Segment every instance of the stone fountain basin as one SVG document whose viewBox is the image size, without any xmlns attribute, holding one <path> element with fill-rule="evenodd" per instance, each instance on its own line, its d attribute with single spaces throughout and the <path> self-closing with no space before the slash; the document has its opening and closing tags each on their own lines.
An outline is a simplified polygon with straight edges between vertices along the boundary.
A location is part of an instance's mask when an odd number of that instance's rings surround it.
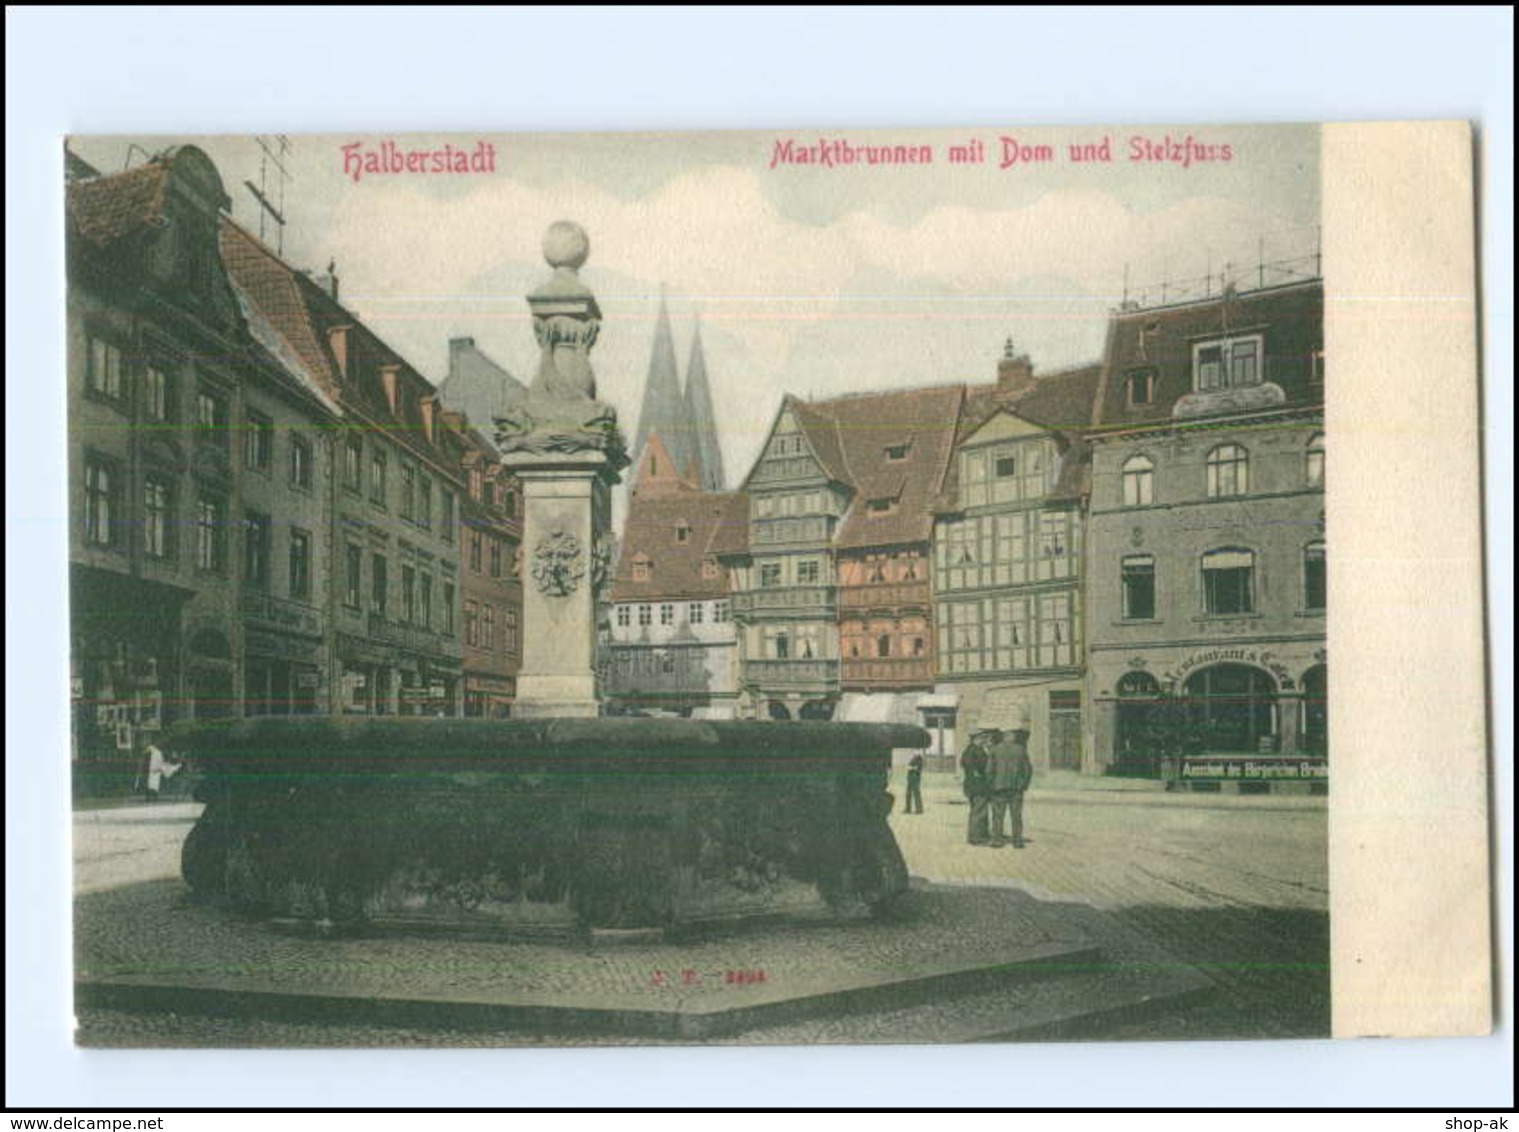
<svg viewBox="0 0 1519 1132">
<path fill-rule="evenodd" d="M 881 724 L 620 719 L 459 720 L 307 718 L 180 724 L 167 734 L 166 747 L 189 760 L 202 778 L 196 795 L 207 807 L 183 846 L 182 875 L 199 897 L 252 916 L 312 926 L 541 934 L 664 930 L 709 920 L 781 914 L 832 919 L 878 911 L 907 889 L 907 870 L 888 826 L 891 749 L 926 747 L 931 737 L 918 727 Z"/>
</svg>

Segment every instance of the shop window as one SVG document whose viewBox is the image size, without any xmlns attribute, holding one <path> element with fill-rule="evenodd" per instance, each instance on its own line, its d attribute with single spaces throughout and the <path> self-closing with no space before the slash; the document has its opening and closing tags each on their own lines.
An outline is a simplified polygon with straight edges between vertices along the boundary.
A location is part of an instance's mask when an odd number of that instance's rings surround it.
<svg viewBox="0 0 1519 1132">
<path fill-rule="evenodd" d="M 1136 455 L 1125 461 L 1122 467 L 1123 506 L 1129 507 L 1150 505 L 1153 501 L 1153 461 L 1142 455 Z"/>
<path fill-rule="evenodd" d="M 1237 496 L 1246 494 L 1249 489 L 1249 470 L 1248 453 L 1242 446 L 1234 444 L 1223 444 L 1211 450 L 1206 457 L 1206 477 L 1207 495 L 1212 498 Z"/>
<path fill-rule="evenodd" d="M 1211 615 L 1232 615 L 1254 613 L 1254 553 L 1248 550 L 1231 548 L 1213 551 L 1203 555 L 1202 566 L 1205 612 Z"/>
<path fill-rule="evenodd" d="M 1141 620 L 1153 619 L 1155 615 L 1155 572 L 1153 556 L 1148 555 L 1126 556 L 1121 565 L 1122 611 L 1124 619 Z"/>
</svg>

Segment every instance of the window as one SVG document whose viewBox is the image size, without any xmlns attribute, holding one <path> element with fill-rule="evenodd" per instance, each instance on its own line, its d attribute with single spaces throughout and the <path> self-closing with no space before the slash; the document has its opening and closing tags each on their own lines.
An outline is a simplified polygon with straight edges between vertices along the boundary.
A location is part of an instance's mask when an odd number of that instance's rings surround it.
<svg viewBox="0 0 1519 1132">
<path fill-rule="evenodd" d="M 876 656 L 879 658 L 889 658 L 891 654 L 891 639 L 889 635 L 881 634 L 876 638 Z"/>
<path fill-rule="evenodd" d="M 443 487 L 440 491 L 440 509 L 441 537 L 445 542 L 452 543 L 454 539 L 456 505 L 454 491 Z"/>
<path fill-rule="evenodd" d="M 893 510 L 895 503 L 894 499 L 890 498 L 876 498 L 868 501 L 867 505 L 867 509 L 870 515 L 879 515 L 888 513 Z"/>
<path fill-rule="evenodd" d="M 468 490 L 471 497 L 476 500 L 482 500 L 484 485 L 483 473 L 479 466 L 471 467 L 468 474 Z"/>
<path fill-rule="evenodd" d="M 123 395 L 123 371 L 121 350 L 114 344 L 96 335 L 88 335 L 87 340 L 86 375 L 87 387 L 90 392 L 110 399 L 119 400 Z"/>
<path fill-rule="evenodd" d="M 401 568 L 401 621 L 408 623 L 414 622 L 416 615 L 416 570 L 411 564 L 403 564 Z"/>
<path fill-rule="evenodd" d="M 820 562 L 810 559 L 797 562 L 797 583 L 802 584 L 816 584 L 820 577 Z"/>
<path fill-rule="evenodd" d="M 1309 378 L 1310 386 L 1321 392 L 1325 377 L 1325 361 L 1323 349 L 1312 350 L 1309 359 Z"/>
<path fill-rule="evenodd" d="M 432 608 L 432 587 L 433 579 L 431 574 L 424 571 L 419 575 L 419 623 L 424 628 L 430 629 L 433 623 Z"/>
<path fill-rule="evenodd" d="M 1242 495 L 1248 493 L 1248 454 L 1242 446 L 1227 443 L 1211 450 L 1206 459 L 1207 495 L 1214 498 Z"/>
<path fill-rule="evenodd" d="M 1017 461 L 1014 455 L 996 458 L 994 465 L 994 471 L 997 478 L 1007 478 L 1014 477 L 1017 473 Z"/>
<path fill-rule="evenodd" d="M 388 612 L 388 561 L 381 553 L 373 553 L 371 557 L 371 612 L 383 618 Z"/>
<path fill-rule="evenodd" d="M 1124 382 L 1125 398 L 1126 405 L 1131 408 L 1153 404 L 1155 373 L 1154 369 L 1134 370 L 1126 375 Z"/>
<path fill-rule="evenodd" d="M 924 655 L 925 643 L 923 637 L 913 637 L 912 642 L 911 654 L 915 658 L 920 658 Z"/>
<path fill-rule="evenodd" d="M 504 490 L 503 499 L 503 511 L 508 518 L 513 518 L 517 517 L 517 494 L 515 490 Z"/>
<path fill-rule="evenodd" d="M 345 580 L 344 603 L 348 608 L 356 610 L 360 608 L 362 587 L 362 549 L 358 546 L 350 543 L 345 546 Z"/>
<path fill-rule="evenodd" d="M 650 580 L 651 572 L 651 560 L 644 554 L 635 555 L 632 568 L 632 577 L 634 582 L 646 582 Z"/>
<path fill-rule="evenodd" d="M 676 524 L 675 531 L 676 539 L 677 543 L 683 544 L 689 541 L 691 533 L 691 526 L 687 521 L 682 520 Z"/>
<path fill-rule="evenodd" d="M 518 651 L 518 612 L 515 606 L 503 606 L 503 648 L 508 655 L 516 655 Z"/>
<path fill-rule="evenodd" d="M 228 444 L 228 412 L 226 399 L 217 394 L 202 388 L 197 395 L 197 439 L 202 443 L 211 445 L 225 450 Z"/>
<path fill-rule="evenodd" d="M 502 574 L 502 544 L 500 540 L 494 537 L 489 537 L 489 573 L 492 578 L 500 578 Z"/>
<path fill-rule="evenodd" d="M 471 646 L 478 647 L 479 641 L 479 611 L 477 602 L 467 599 L 464 604 L 464 610 L 465 644 Z"/>
<path fill-rule="evenodd" d="M 761 565 L 760 572 L 760 588 L 773 588 L 781 585 L 781 565 L 777 563 L 766 563 Z"/>
<path fill-rule="evenodd" d="M 674 605 L 670 603 L 662 603 L 660 606 L 660 624 L 663 626 L 673 626 L 675 622 L 675 615 Z"/>
<path fill-rule="evenodd" d="M 173 551 L 172 537 L 173 527 L 171 513 L 172 488 L 167 480 L 150 475 L 144 482 L 144 553 L 152 558 L 165 559 L 172 557 Z"/>
<path fill-rule="evenodd" d="M 886 579 L 884 568 L 884 563 L 879 559 L 871 559 L 868 574 L 868 582 L 873 584 L 878 583 L 884 583 Z"/>
<path fill-rule="evenodd" d="M 87 460 L 85 468 L 85 538 L 87 543 L 94 546 L 108 547 L 114 545 L 116 540 L 115 523 L 120 495 L 119 476 L 115 465 L 94 458 Z"/>
<path fill-rule="evenodd" d="M 427 474 L 419 475 L 418 486 L 417 507 L 418 511 L 417 518 L 418 525 L 424 529 L 431 529 L 432 521 L 432 480 Z"/>
<path fill-rule="evenodd" d="M 308 600 L 311 596 L 311 536 L 309 532 L 296 528 L 291 528 L 288 556 L 289 590 L 290 597 L 299 600 Z"/>
<path fill-rule="evenodd" d="M 166 423 L 172 419 L 173 392 L 172 381 L 166 368 L 158 363 L 148 363 L 145 367 L 143 377 L 143 409 L 146 420 L 157 423 Z"/>
<path fill-rule="evenodd" d="M 1305 474 L 1308 485 L 1312 487 L 1323 487 L 1325 478 L 1325 444 L 1323 434 L 1316 434 L 1311 438 L 1307 447 L 1305 459 Z"/>
<path fill-rule="evenodd" d="M 1202 559 L 1205 611 L 1212 615 L 1248 614 L 1254 612 L 1253 593 L 1253 578 L 1254 556 L 1252 551 L 1240 549 L 1224 549 L 1206 553 Z"/>
<path fill-rule="evenodd" d="M 1153 462 L 1144 456 L 1133 456 L 1122 465 L 1123 505 L 1128 507 L 1150 505 L 1153 501 Z"/>
<path fill-rule="evenodd" d="M 411 463 L 403 461 L 400 466 L 401 490 L 400 514 L 403 519 L 410 520 L 414 519 L 416 479 L 416 469 Z"/>
<path fill-rule="evenodd" d="M 244 579 L 247 585 L 257 590 L 267 590 L 269 586 L 270 563 L 272 540 L 272 524 L 268 516 L 249 510 L 244 518 Z"/>
<path fill-rule="evenodd" d="M 290 439 L 290 480 L 291 486 L 304 491 L 311 491 L 313 484 L 313 471 L 314 459 L 312 443 L 307 439 L 293 434 Z"/>
<path fill-rule="evenodd" d="M 455 585 L 450 581 L 444 581 L 442 585 L 442 610 L 443 632 L 451 637 L 455 631 Z"/>
<path fill-rule="evenodd" d="M 713 615 L 712 619 L 714 623 L 726 623 L 730 618 L 730 609 L 728 600 L 718 600 L 713 603 Z"/>
<path fill-rule="evenodd" d="M 703 624 L 705 611 L 703 603 L 698 602 L 688 603 L 687 612 L 687 622 L 693 625 Z"/>
<path fill-rule="evenodd" d="M 719 570 L 718 563 L 711 558 L 703 559 L 701 570 L 701 575 L 703 579 L 708 580 L 716 579 L 719 575 Z"/>
<path fill-rule="evenodd" d="M 483 634 L 482 645 L 487 650 L 495 650 L 495 610 L 493 604 L 485 603 L 483 607 L 482 620 Z"/>
<path fill-rule="evenodd" d="M 887 446 L 884 450 L 885 456 L 888 461 L 901 461 L 907 459 L 911 447 L 910 443 L 904 443 L 902 444 Z"/>
<path fill-rule="evenodd" d="M 1065 512 L 1043 513 L 1040 517 L 1040 556 L 1047 558 L 1064 557 L 1068 548 L 1068 516 Z"/>
<path fill-rule="evenodd" d="M 388 458 L 385 452 L 377 448 L 371 452 L 370 496 L 371 503 L 381 508 L 385 508 L 387 491 L 386 479 Z"/>
<path fill-rule="evenodd" d="M 1256 385 L 1262 381 L 1261 363 L 1263 350 L 1262 336 L 1227 339 L 1193 345 L 1194 388 L 1200 391 Z"/>
<path fill-rule="evenodd" d="M 1326 607 L 1327 588 L 1326 569 L 1326 550 L 1324 542 L 1316 542 L 1305 547 L 1303 563 L 1304 591 L 1304 606 L 1307 611 L 1323 611 Z"/>
<path fill-rule="evenodd" d="M 478 575 L 483 571 L 482 561 L 483 534 L 477 530 L 471 530 L 469 534 L 469 565 L 472 572 Z"/>
<path fill-rule="evenodd" d="M 346 439 L 344 447 L 344 488 L 352 493 L 359 494 L 362 490 L 362 473 L 363 443 L 360 437 L 354 436 Z"/>
<path fill-rule="evenodd" d="M 197 566 L 202 571 L 213 573 L 225 573 L 227 560 L 226 503 L 219 498 L 201 497 L 197 503 L 196 527 L 197 531 Z"/>
<path fill-rule="evenodd" d="M 1154 619 L 1155 613 L 1155 581 L 1154 558 L 1149 555 L 1126 556 L 1121 563 L 1122 615 L 1125 619 L 1138 620 Z"/>
<path fill-rule="evenodd" d="M 649 627 L 652 623 L 652 609 L 651 605 L 645 604 L 640 604 L 637 609 L 638 626 L 643 627 Z"/>
<path fill-rule="evenodd" d="M 249 409 L 247 415 L 247 423 L 244 435 L 244 464 L 248 469 L 266 472 L 272 467 L 274 435 L 274 425 L 272 420 L 264 414 Z"/>
<path fill-rule="evenodd" d="M 623 629 L 631 626 L 631 609 L 629 605 L 624 604 L 616 606 L 616 624 Z"/>
</svg>

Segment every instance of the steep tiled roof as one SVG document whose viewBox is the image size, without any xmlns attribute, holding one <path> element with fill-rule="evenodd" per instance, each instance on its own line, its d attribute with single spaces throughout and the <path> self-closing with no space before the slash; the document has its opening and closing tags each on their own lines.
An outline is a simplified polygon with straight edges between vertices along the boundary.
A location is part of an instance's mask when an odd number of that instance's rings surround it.
<svg viewBox="0 0 1519 1132">
<path fill-rule="evenodd" d="M 848 396 L 824 402 L 796 403 L 797 415 L 823 464 L 854 490 L 854 497 L 835 537 L 835 547 L 846 549 L 928 541 L 932 527 L 932 504 L 948 464 L 964 396 L 963 386 L 943 386 Z M 887 448 L 905 449 L 900 459 L 889 459 Z M 871 510 L 871 501 L 889 501 L 883 510 Z"/>
<path fill-rule="evenodd" d="M 67 186 L 67 211 L 75 232 L 94 244 L 104 246 L 142 229 L 162 215 L 169 170 L 166 162 L 152 161 L 135 168 L 116 174 L 72 181 Z"/>
<path fill-rule="evenodd" d="M 263 244 L 225 216 L 221 221 L 220 238 L 222 257 L 230 277 L 240 292 L 249 299 L 329 396 L 337 397 L 339 393 L 333 370 L 333 361 L 314 325 L 296 273 Z"/>
<path fill-rule="evenodd" d="M 723 553 L 733 553 L 746 536 L 742 529 L 747 526 L 747 499 L 742 493 L 709 493 L 692 491 L 673 495 L 635 496 L 630 502 L 611 590 L 612 601 L 633 601 L 716 597 L 727 593 L 726 572 L 719 568 L 709 577 L 704 574 L 702 563 Z M 634 581 L 633 562 L 642 555 L 651 562 L 648 581 Z M 683 524 L 687 534 L 683 541 L 679 534 Z"/>
</svg>

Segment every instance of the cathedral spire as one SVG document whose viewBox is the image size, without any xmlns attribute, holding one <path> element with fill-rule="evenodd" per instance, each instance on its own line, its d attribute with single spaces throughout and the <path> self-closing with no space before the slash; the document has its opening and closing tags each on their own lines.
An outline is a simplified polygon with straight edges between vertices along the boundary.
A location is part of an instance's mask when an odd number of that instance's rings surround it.
<svg viewBox="0 0 1519 1132">
<path fill-rule="evenodd" d="M 686 374 L 685 405 L 692 432 L 691 457 L 699 467 L 698 485 L 705 491 L 725 491 L 725 476 L 702 343 L 700 319 L 698 314 Z"/>
<path fill-rule="evenodd" d="M 664 290 L 661 286 L 659 311 L 634 448 L 635 482 L 645 476 L 644 458 L 651 436 L 656 436 L 676 475 L 683 475 L 695 456 L 692 444 L 693 432 L 680 386 L 674 342 Z M 663 476 L 665 469 L 657 466 L 653 471 Z"/>
</svg>

